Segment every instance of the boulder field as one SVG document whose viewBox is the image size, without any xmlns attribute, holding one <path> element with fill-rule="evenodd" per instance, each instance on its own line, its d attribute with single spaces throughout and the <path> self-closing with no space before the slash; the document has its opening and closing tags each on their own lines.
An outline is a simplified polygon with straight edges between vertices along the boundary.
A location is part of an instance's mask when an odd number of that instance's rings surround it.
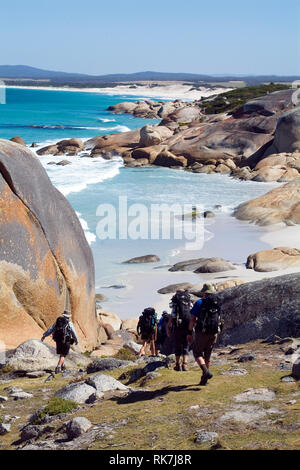
<svg viewBox="0 0 300 470">
<path fill-rule="evenodd" d="M 77 216 L 65 197 L 52 185 L 44 169 L 36 156 L 23 145 L 0 139 L 0 285 L 0 340 L 5 343 L 6 348 L 12 348 L 31 338 L 40 338 L 42 334 L 55 320 L 64 309 L 70 309 L 82 346 L 91 349 L 97 345 L 99 327 L 95 312 L 94 267 L 92 254 Z"/>
<path fill-rule="evenodd" d="M 77 139 L 71 139 L 40 149 L 38 154 L 73 155 L 85 150 L 84 156 L 110 158 L 121 155 L 127 167 L 137 167 L 153 165 L 175 168 L 183 168 L 196 173 L 213 173 L 229 175 L 243 180 L 288 182 L 298 177 L 300 168 L 300 150 L 299 125 L 300 107 L 294 107 L 291 99 L 293 90 L 289 89 L 270 93 L 265 96 L 249 101 L 239 108 L 229 113 L 206 115 L 200 100 L 188 103 L 177 100 L 173 102 L 165 103 L 145 100 L 134 103 L 120 103 L 107 108 L 116 114 L 129 113 L 139 117 L 160 118 L 159 124 L 145 126 L 140 129 L 122 133 L 99 136 L 88 140 L 83 144 Z"/>
</svg>

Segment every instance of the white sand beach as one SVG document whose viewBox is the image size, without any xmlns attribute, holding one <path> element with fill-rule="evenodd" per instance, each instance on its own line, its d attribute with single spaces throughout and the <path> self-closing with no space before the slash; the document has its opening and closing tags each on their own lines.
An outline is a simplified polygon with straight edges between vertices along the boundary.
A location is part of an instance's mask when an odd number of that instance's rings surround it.
<svg viewBox="0 0 300 470">
<path fill-rule="evenodd" d="M 153 82 L 143 83 L 143 84 L 135 85 L 136 84 L 126 85 L 119 84 L 115 87 L 91 88 L 56 87 L 36 86 L 17 86 L 9 85 L 5 88 L 12 88 L 37 90 L 64 91 L 76 92 L 97 93 L 111 95 L 116 95 L 137 96 L 146 98 L 177 100 L 175 99 L 188 100 L 196 100 L 232 90 L 232 88 L 219 87 L 207 88 L 205 86 L 195 89 L 193 85 L 188 85 L 178 82 Z"/>
</svg>

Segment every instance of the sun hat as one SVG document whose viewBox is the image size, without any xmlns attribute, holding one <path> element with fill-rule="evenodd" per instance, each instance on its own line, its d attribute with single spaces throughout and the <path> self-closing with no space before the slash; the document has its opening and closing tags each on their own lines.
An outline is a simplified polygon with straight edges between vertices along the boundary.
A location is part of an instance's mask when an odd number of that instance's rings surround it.
<svg viewBox="0 0 300 470">
<path fill-rule="evenodd" d="M 71 316 L 70 312 L 69 312 L 65 310 L 62 315 L 66 318 L 71 318 Z"/>
<path fill-rule="evenodd" d="M 201 293 L 204 293 L 211 294 L 215 293 L 215 290 L 212 284 L 206 283 L 205 283 L 202 288 Z"/>
</svg>

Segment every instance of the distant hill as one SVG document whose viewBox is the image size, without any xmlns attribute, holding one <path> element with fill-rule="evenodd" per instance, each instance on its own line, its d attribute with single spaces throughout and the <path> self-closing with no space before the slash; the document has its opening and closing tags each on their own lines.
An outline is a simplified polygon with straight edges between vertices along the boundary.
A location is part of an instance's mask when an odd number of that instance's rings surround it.
<svg viewBox="0 0 300 470">
<path fill-rule="evenodd" d="M 277 75 L 261 76 L 225 75 L 211 75 L 187 73 L 173 73 L 149 71 L 126 74 L 121 74 L 93 75 L 45 70 L 25 65 L 0 65 L 0 78 L 4 79 L 33 80 L 48 80 L 54 83 L 106 83 L 148 81 L 176 81 L 199 82 L 217 82 L 242 80 L 249 84 L 258 84 L 264 82 L 289 82 L 300 79 L 300 76 L 275 76 Z"/>
</svg>

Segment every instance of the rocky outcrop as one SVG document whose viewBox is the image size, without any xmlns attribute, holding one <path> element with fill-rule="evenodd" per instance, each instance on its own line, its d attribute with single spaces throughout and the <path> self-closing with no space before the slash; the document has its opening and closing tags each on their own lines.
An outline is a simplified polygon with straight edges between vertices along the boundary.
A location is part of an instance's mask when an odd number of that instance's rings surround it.
<svg viewBox="0 0 300 470">
<path fill-rule="evenodd" d="M 16 371 L 27 372 L 50 370 L 54 370 L 57 364 L 57 356 L 55 348 L 38 340 L 29 340 L 19 345 L 15 350 L 8 351 L 5 365 Z M 80 363 L 82 366 L 87 365 L 91 362 L 88 358 L 81 354 L 71 351 L 66 361 L 66 365 L 69 367 L 75 367 Z"/>
<path fill-rule="evenodd" d="M 300 151 L 300 105 L 295 108 L 283 114 L 279 119 L 276 128 L 274 140 L 271 146 L 266 150 L 265 155 L 269 155 L 273 153 L 287 152 L 291 152 Z"/>
<path fill-rule="evenodd" d="M 234 265 L 227 261 L 221 258 L 198 258 L 177 263 L 168 270 L 172 272 L 177 271 L 192 271 L 196 273 L 212 273 L 233 270 L 235 269 Z"/>
<path fill-rule="evenodd" d="M 300 268 L 300 250 L 293 248 L 283 247 L 279 247 L 271 250 L 264 250 L 250 255 L 247 260 L 246 267 L 249 269 L 253 269 L 259 272 L 267 272 L 291 268 L 298 267 Z"/>
<path fill-rule="evenodd" d="M 151 255 L 146 255 L 129 259 L 129 260 L 123 262 L 123 263 L 128 264 L 133 264 L 146 263 L 159 262 L 160 260 L 160 259 L 157 255 L 149 254 Z"/>
<path fill-rule="evenodd" d="M 220 339 L 220 344 L 239 344 L 260 338 L 264 339 L 271 335 L 276 335 L 284 338 L 289 336 L 296 337 L 300 337 L 300 273 L 295 273 L 264 280 L 248 283 L 242 285 L 231 289 L 227 289 L 217 294 L 217 298 L 222 306 L 222 313 L 224 320 L 224 327 Z"/>
<path fill-rule="evenodd" d="M 63 155 L 65 154 L 70 156 L 75 155 L 76 155 L 85 148 L 82 140 L 78 138 L 73 138 L 71 139 L 66 139 L 58 142 L 57 144 L 44 147 L 37 151 L 38 156 L 39 155 L 45 155 L 49 154 L 56 155 Z"/>
<path fill-rule="evenodd" d="M 82 346 L 91 349 L 98 343 L 98 327 L 95 313 L 94 266 L 92 254 L 77 216 L 65 197 L 52 185 L 44 169 L 38 159 L 30 150 L 16 143 L 0 140 L 0 275 L 1 279 L 0 302 L 0 340 L 4 342 L 7 348 L 12 348 L 33 337 L 40 338 L 42 334 L 55 320 L 60 313 L 66 308 L 71 310 L 73 320 Z"/>
<path fill-rule="evenodd" d="M 173 133 L 171 130 L 164 126 L 153 126 L 147 125 L 140 129 L 140 136 L 139 147 L 146 147 L 160 144 L 163 141 L 167 139 L 173 135 Z"/>
<path fill-rule="evenodd" d="M 300 178 L 298 178 L 294 181 L 286 184 L 270 191 L 266 194 L 242 204 L 237 207 L 234 212 L 234 216 L 240 220 L 249 221 L 261 226 L 281 223 L 285 223 L 288 225 L 300 223 Z"/>
</svg>

